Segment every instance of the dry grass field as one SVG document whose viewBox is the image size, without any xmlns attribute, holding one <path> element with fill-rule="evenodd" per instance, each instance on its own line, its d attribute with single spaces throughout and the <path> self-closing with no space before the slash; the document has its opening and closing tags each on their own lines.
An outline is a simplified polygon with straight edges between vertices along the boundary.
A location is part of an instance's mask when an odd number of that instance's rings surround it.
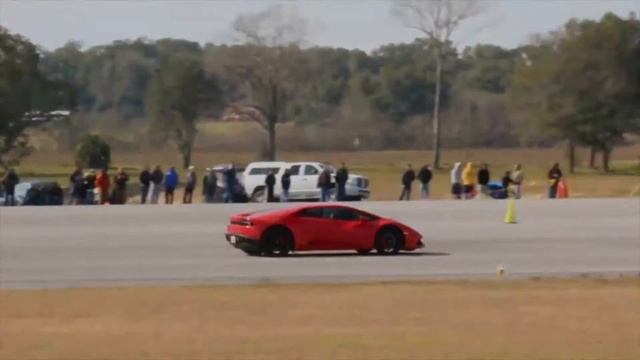
<svg viewBox="0 0 640 360">
<path fill-rule="evenodd" d="M 0 291 L 0 359 L 417 359 L 640 359 L 640 279 L 611 279 L 592 279 L 449 281 L 329 285 L 287 285 L 125 288 Z"/>
<path fill-rule="evenodd" d="M 433 198 L 449 198 L 449 169 L 455 161 L 487 162 L 491 165 L 492 178 L 497 180 L 516 163 L 523 163 L 526 178 L 525 197 L 542 197 L 546 192 L 546 172 L 552 163 L 557 161 L 561 163 L 564 171 L 568 173 L 564 149 L 488 149 L 444 150 L 444 169 L 436 173 L 432 186 Z M 369 176 L 374 200 L 394 200 L 400 193 L 400 178 L 408 163 L 413 164 L 416 168 L 431 160 L 431 151 L 362 151 L 360 152 L 284 152 L 280 154 L 280 159 L 292 161 L 313 160 L 336 164 L 345 160 L 352 172 Z M 606 174 L 580 166 L 575 174 L 567 175 L 572 197 L 640 196 L 640 145 L 617 148 L 613 155 L 613 173 Z M 68 177 L 73 167 L 73 157 L 71 153 L 61 153 L 41 151 L 26 159 L 18 170 L 26 177 L 39 176 L 58 178 L 66 186 Z M 135 176 L 143 164 L 161 164 L 165 167 L 171 164 L 180 164 L 180 159 L 175 151 L 166 150 L 157 152 L 113 152 L 113 167 L 126 167 Z M 206 167 L 216 164 L 233 162 L 242 165 L 255 160 L 255 153 L 229 152 L 217 152 L 209 150 L 196 149 L 193 158 L 193 164 L 201 171 Z M 587 149 L 580 149 L 577 158 L 583 163 L 588 159 Z"/>
</svg>

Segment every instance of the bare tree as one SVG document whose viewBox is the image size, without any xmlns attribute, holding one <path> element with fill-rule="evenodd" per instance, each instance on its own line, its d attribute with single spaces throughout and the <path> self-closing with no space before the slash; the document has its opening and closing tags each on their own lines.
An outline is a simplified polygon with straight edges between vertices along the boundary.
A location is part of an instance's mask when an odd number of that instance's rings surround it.
<svg viewBox="0 0 640 360">
<path fill-rule="evenodd" d="M 393 14 L 399 18 L 406 27 L 419 31 L 435 47 L 436 55 L 436 90 L 433 112 L 433 147 L 434 151 L 433 166 L 439 169 L 441 156 L 440 151 L 440 103 L 442 80 L 442 70 L 444 59 L 444 48 L 451 40 L 453 34 L 460 26 L 466 20 L 480 14 L 486 8 L 477 0 L 400 0 L 393 2 Z"/>
<path fill-rule="evenodd" d="M 227 68 L 246 82 L 250 94 L 241 102 L 230 106 L 226 111 L 225 120 L 242 120 L 257 121 L 268 133 L 268 160 L 276 160 L 276 124 L 285 119 L 288 100 L 293 96 L 295 84 L 299 77 L 294 73 L 296 66 L 289 66 L 298 59 L 300 52 L 299 46 L 303 42 L 307 32 L 307 22 L 295 12 L 295 9 L 281 6 L 273 6 L 261 12 L 239 15 L 233 23 L 233 30 L 244 44 L 232 58 Z"/>
</svg>

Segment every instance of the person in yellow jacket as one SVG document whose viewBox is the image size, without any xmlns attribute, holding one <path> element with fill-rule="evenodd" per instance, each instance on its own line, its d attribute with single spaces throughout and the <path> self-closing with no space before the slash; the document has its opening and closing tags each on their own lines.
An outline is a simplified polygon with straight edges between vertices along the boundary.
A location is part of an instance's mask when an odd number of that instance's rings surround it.
<svg viewBox="0 0 640 360">
<path fill-rule="evenodd" d="M 472 162 L 468 162 L 465 167 L 462 174 L 462 178 L 464 187 L 464 199 L 470 199 L 474 197 L 475 191 L 477 174 Z"/>
</svg>

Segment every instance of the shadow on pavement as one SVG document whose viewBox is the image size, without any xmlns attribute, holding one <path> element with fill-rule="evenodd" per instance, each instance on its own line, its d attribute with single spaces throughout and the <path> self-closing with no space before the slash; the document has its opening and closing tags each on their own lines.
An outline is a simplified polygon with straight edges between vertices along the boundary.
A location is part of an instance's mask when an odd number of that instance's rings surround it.
<svg viewBox="0 0 640 360">
<path fill-rule="evenodd" d="M 401 252 L 395 255 L 380 255 L 374 252 L 367 254 L 359 254 L 354 252 L 352 253 L 296 253 L 288 255 L 288 257 L 300 258 L 309 257 L 407 257 L 430 256 L 449 256 L 451 253 L 443 252 Z"/>
</svg>

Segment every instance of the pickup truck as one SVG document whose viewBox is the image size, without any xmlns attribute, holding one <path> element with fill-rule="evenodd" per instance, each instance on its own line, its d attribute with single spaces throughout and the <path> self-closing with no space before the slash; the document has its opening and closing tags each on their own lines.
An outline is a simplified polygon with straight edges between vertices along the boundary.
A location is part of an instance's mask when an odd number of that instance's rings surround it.
<svg viewBox="0 0 640 360">
<path fill-rule="evenodd" d="M 265 179 L 269 172 L 273 172 L 277 180 L 274 189 L 275 198 L 279 198 L 282 190 L 280 181 L 285 169 L 289 168 L 291 175 L 291 186 L 289 190 L 289 198 L 293 201 L 316 201 L 320 199 L 320 189 L 317 187 L 318 177 L 325 167 L 329 168 L 332 174 L 332 179 L 335 179 L 335 169 L 329 166 L 319 162 L 279 162 L 254 162 L 249 164 L 245 169 L 243 176 L 245 191 L 250 196 L 252 201 L 259 201 L 263 200 L 266 194 L 265 187 Z M 368 178 L 355 174 L 349 174 L 345 189 L 347 200 L 357 201 L 369 198 L 370 194 Z"/>
</svg>

